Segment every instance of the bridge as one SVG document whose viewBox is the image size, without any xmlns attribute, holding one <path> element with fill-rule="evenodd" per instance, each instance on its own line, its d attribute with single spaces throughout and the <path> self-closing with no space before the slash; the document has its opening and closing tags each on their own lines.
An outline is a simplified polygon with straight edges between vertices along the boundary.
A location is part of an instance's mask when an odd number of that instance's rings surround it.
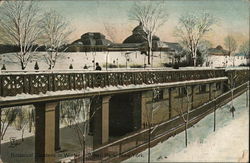
<svg viewBox="0 0 250 163">
<path fill-rule="evenodd" d="M 177 82 L 191 80 L 199 80 L 213 78 L 225 77 L 225 69 L 214 69 L 212 70 L 185 70 L 169 71 L 163 70 L 117 71 L 112 71 L 108 72 L 102 71 L 94 71 L 86 72 L 84 71 L 80 72 L 70 71 L 66 73 L 64 72 L 21 72 L 23 71 L 18 72 L 4 73 L 0 74 L 0 81 L 1 85 L 0 90 L 0 97 L 5 100 L 1 100 L 0 106 L 10 106 L 11 104 L 9 99 L 13 100 L 18 98 L 10 98 L 11 97 L 19 95 L 20 99 L 23 103 L 30 98 L 38 97 L 41 101 L 46 97 L 46 102 L 49 97 L 55 99 L 74 98 L 77 96 L 71 97 L 67 97 L 78 94 L 79 97 L 88 96 L 93 95 L 87 91 L 96 88 L 95 92 L 105 93 L 105 88 L 111 87 L 128 86 L 143 86 L 147 85 L 167 83 L 172 82 Z M 42 92 L 43 96 L 35 96 L 41 94 Z M 69 95 L 65 93 L 71 93 Z M 2 98 L 7 96 L 8 98 Z M 66 97 L 62 97 L 66 95 Z"/>
<path fill-rule="evenodd" d="M 106 158 L 104 151 L 116 153 L 116 157 L 131 150 L 128 146 L 123 146 L 110 140 L 110 136 L 117 136 L 116 133 L 122 133 L 120 139 L 124 135 L 137 133 L 136 137 L 131 136 L 123 142 L 133 139 L 130 143 L 136 143 L 130 147 L 136 148 L 146 142 L 139 137 L 146 133 L 146 129 L 150 126 L 159 125 L 156 136 L 171 130 L 175 126 L 182 124 L 177 110 L 183 108 L 187 111 L 187 108 L 191 107 L 191 118 L 196 118 L 201 114 L 204 118 L 204 113 L 208 114 L 213 104 L 206 106 L 202 106 L 206 103 L 214 99 L 219 99 L 218 104 L 230 100 L 229 90 L 234 89 L 236 96 L 242 94 L 246 89 L 246 84 L 249 79 L 249 69 L 234 69 L 230 70 L 220 69 L 212 69 L 168 70 L 161 69 L 157 70 L 151 70 L 95 71 L 39 72 L 4 72 L 0 73 L 0 108 L 31 104 L 34 105 L 36 114 L 35 123 L 35 162 L 55 162 L 56 157 L 46 157 L 46 155 L 54 156 L 55 152 L 60 146 L 59 133 L 59 118 L 60 111 L 58 105 L 60 101 L 71 99 L 92 98 L 102 108 L 95 113 L 93 120 L 91 120 L 93 135 L 94 152 L 89 158 L 93 160 L 93 154 L 98 154 L 103 153 L 101 159 Z M 146 117 L 147 111 L 155 102 L 159 106 L 158 113 L 155 113 L 155 119 L 149 123 Z M 183 87 L 191 98 L 190 107 L 187 102 L 187 98 Z M 165 119 L 158 119 L 159 114 L 166 114 Z M 159 96 L 155 97 L 154 92 L 155 88 L 159 91 Z M 90 110 L 96 110 L 97 105 L 93 105 Z M 124 131 L 120 130 L 126 126 L 131 126 Z M 127 115 L 127 121 L 122 119 Z M 123 106 L 128 103 L 130 106 Z M 138 136 L 138 132 L 143 134 Z M 198 120 L 194 120 L 194 123 Z"/>
</svg>

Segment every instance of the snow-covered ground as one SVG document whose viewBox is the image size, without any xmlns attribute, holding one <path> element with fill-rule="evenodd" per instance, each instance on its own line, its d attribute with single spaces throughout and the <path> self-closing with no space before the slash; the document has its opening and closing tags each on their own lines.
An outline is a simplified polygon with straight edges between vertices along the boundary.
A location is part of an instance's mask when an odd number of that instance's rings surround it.
<svg viewBox="0 0 250 163">
<path fill-rule="evenodd" d="M 75 52 L 61 53 L 58 58 L 54 70 L 68 70 L 71 63 L 74 69 L 82 69 L 85 65 L 90 68 L 88 69 L 93 71 L 93 60 L 99 63 L 101 67 L 105 67 L 106 63 L 116 65 L 120 67 L 118 68 L 126 67 L 126 58 L 128 67 L 135 65 L 145 66 L 144 65 L 147 61 L 147 56 L 140 53 L 140 51 L 132 51 L 128 52 L 120 51 L 115 52 Z M 235 57 L 213 56 L 209 56 L 207 60 L 211 63 L 209 67 L 223 67 L 232 66 L 235 61 L 235 67 L 243 63 L 246 64 L 246 60 L 243 56 Z M 34 70 L 35 64 L 37 60 L 40 70 L 47 70 L 49 66 L 46 62 L 45 58 L 46 52 L 37 52 L 33 53 L 31 59 L 27 65 L 26 70 Z M 3 63 L 5 63 L 7 70 L 20 70 L 20 65 L 18 60 L 14 53 L 7 53 L 5 54 L 0 54 L 0 64 L 1 68 Z M 154 52 L 153 63 L 153 67 L 163 67 L 163 63 L 168 63 L 172 62 L 171 55 L 165 52 Z"/>
<path fill-rule="evenodd" d="M 93 60 L 99 63 L 102 68 L 106 65 L 106 60 L 110 64 L 118 65 L 120 67 L 126 67 L 126 58 L 128 59 L 127 63 L 128 67 L 134 65 L 139 65 L 143 66 L 147 61 L 147 57 L 138 51 L 129 52 L 125 52 L 121 51 L 122 52 L 86 52 L 88 53 L 83 52 L 79 52 L 61 53 L 56 63 L 55 70 L 62 69 L 66 70 L 69 69 L 69 65 L 72 64 L 74 69 L 82 69 L 85 65 L 89 67 L 89 69 L 93 70 Z M 0 54 L 0 66 L 5 62 L 7 70 L 20 70 L 20 65 L 14 53 L 8 53 L 4 54 Z M 26 70 L 34 70 L 34 66 L 37 60 L 40 70 L 44 69 L 45 70 L 49 69 L 44 56 L 48 53 L 45 52 L 37 52 L 32 54 L 32 58 L 28 64 Z M 169 55 L 163 52 L 154 52 L 154 56 L 153 63 L 154 67 L 162 66 L 162 63 L 170 62 Z"/>
<path fill-rule="evenodd" d="M 184 136 L 184 132 L 170 138 L 166 141 L 162 143 L 157 144 L 156 146 L 151 148 L 151 161 L 154 162 L 238 162 L 240 161 L 247 162 L 249 147 L 249 107 L 246 107 L 246 92 L 234 100 L 236 110 L 234 119 L 229 111 L 230 107 L 230 102 L 221 108 L 217 110 L 216 115 L 217 122 L 216 125 L 216 132 L 213 132 L 213 113 L 209 115 L 196 124 L 192 128 L 188 129 L 188 148 L 185 147 Z M 123 162 L 147 162 L 148 150 L 146 150 L 135 156 Z"/>
<path fill-rule="evenodd" d="M 227 57 L 229 56 L 223 57 L 225 56 L 210 56 L 209 55 L 208 60 L 211 64 L 210 63 L 210 67 L 227 67 L 234 66 L 232 65 L 238 66 L 242 64 L 247 64 L 247 59 L 243 56 L 233 56 Z"/>
</svg>

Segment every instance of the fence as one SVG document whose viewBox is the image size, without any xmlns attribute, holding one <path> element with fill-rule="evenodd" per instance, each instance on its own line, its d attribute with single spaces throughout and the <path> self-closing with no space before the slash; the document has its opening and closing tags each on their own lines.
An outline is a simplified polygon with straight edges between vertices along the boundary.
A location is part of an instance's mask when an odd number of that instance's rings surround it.
<svg viewBox="0 0 250 163">
<path fill-rule="evenodd" d="M 225 76 L 225 69 L 218 69 L 210 70 L 204 69 L 206 70 L 181 70 L 177 71 L 155 70 L 131 71 L 122 71 L 98 72 L 94 71 L 90 72 L 74 72 L 74 71 L 62 73 L 47 72 L 19 73 L 4 73 L 0 74 L 0 97 L 11 96 L 15 96 L 18 94 L 35 94 L 46 93 L 49 91 L 56 92 L 54 91 L 71 90 L 80 90 L 88 88 L 106 87 L 110 86 L 127 85 L 153 84 L 170 82 L 190 80 L 206 79 L 210 78 L 221 77 Z"/>
</svg>

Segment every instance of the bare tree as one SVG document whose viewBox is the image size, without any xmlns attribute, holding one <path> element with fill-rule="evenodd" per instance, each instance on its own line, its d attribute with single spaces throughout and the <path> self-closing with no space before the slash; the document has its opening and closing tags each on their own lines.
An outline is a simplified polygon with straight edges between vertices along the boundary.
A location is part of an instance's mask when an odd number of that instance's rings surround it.
<svg viewBox="0 0 250 163">
<path fill-rule="evenodd" d="M 249 60 L 250 56 L 250 49 L 249 51 L 250 47 L 250 43 L 249 40 L 245 41 L 239 48 L 239 52 L 243 54 L 244 54 L 244 55 L 246 59 L 248 65 L 250 60 L 250 58 Z"/>
<path fill-rule="evenodd" d="M 1 110 L 1 114 L 2 112 L 1 117 L 1 139 L 2 141 L 4 137 L 6 132 L 10 125 L 12 125 L 15 121 L 18 113 L 18 109 L 14 107 L 10 108 L 8 108 Z"/>
<path fill-rule="evenodd" d="M 16 127 L 17 130 L 21 130 L 21 140 L 24 141 L 23 135 L 24 136 L 25 129 L 27 126 L 29 122 L 28 115 L 28 110 L 26 108 L 22 108 L 22 106 L 18 107 L 16 107 L 18 110 L 16 117 L 15 123 Z"/>
<path fill-rule="evenodd" d="M 214 87 L 214 84 L 210 84 L 210 87 L 209 92 L 210 90 L 210 95 L 211 99 L 210 99 L 214 104 L 213 108 L 214 116 L 213 120 L 214 124 L 213 127 L 214 125 L 214 129 L 213 129 L 215 133 L 216 127 L 216 115 L 217 103 L 217 99 L 215 93 L 216 92 L 218 88 L 217 87 L 217 83 Z M 215 76 L 215 70 L 214 70 L 210 72 L 210 76 L 213 78 L 215 78 L 216 74 Z M 221 89 L 220 87 L 221 85 L 218 87 Z"/>
<path fill-rule="evenodd" d="M 246 56 L 248 56 L 250 52 L 249 47 L 250 49 L 250 43 L 248 39 L 247 41 L 246 41 L 239 47 L 239 51 L 245 55 Z"/>
<path fill-rule="evenodd" d="M 49 66 L 49 69 L 53 69 L 55 67 L 56 61 L 60 53 L 60 52 L 64 51 L 63 52 L 67 50 L 67 47 L 65 47 L 65 43 L 66 44 L 68 40 L 67 39 L 69 35 L 71 32 L 69 29 L 69 23 L 65 20 L 66 19 L 54 11 L 52 10 L 50 11 L 45 13 L 43 18 L 41 22 L 41 27 L 40 27 L 43 31 L 42 37 L 43 43 L 46 47 L 47 55 L 45 55 L 45 58 Z"/>
<path fill-rule="evenodd" d="M 239 77 L 236 71 L 237 70 L 232 70 L 230 74 L 229 72 L 228 78 L 229 78 L 227 85 L 226 83 L 226 88 L 227 86 L 229 90 L 230 88 L 231 94 L 231 106 L 230 111 L 232 114 L 233 119 L 234 117 L 235 108 L 234 105 L 234 90 L 236 86 L 236 81 L 238 78 Z"/>
<path fill-rule="evenodd" d="M 62 114 L 62 121 L 66 123 L 68 126 L 73 128 L 77 135 L 78 140 L 80 145 L 81 145 L 82 151 L 82 161 L 83 163 L 85 162 L 86 144 L 86 138 L 89 132 L 89 127 L 90 121 L 94 116 L 96 112 L 100 109 L 101 109 L 101 106 L 97 106 L 97 108 L 93 111 L 90 110 L 91 105 L 95 102 L 94 98 L 88 99 L 80 99 L 76 100 L 64 101 L 62 104 L 63 108 L 61 109 L 62 111 L 61 116 Z"/>
<path fill-rule="evenodd" d="M 212 46 L 211 42 L 207 40 L 202 40 L 198 46 L 198 49 L 200 53 L 200 56 L 197 56 L 197 62 L 202 65 L 205 61 L 206 65 L 207 67 L 208 57 L 208 51 Z"/>
<path fill-rule="evenodd" d="M 104 28 L 108 37 L 112 40 L 111 41 L 115 43 L 116 42 L 118 42 L 118 40 L 116 36 L 117 32 L 116 28 L 111 24 L 106 22 L 103 22 Z"/>
<path fill-rule="evenodd" d="M 162 102 L 161 103 L 157 103 L 157 99 L 161 98 L 160 97 L 160 89 L 158 88 L 154 88 L 153 91 L 153 96 L 151 106 L 147 108 L 146 113 L 146 119 L 147 123 L 146 126 L 148 126 L 148 163 L 150 163 L 151 147 L 151 140 L 152 135 L 156 129 L 157 129 L 160 124 L 161 123 L 155 124 L 154 123 L 154 117 L 153 119 L 154 112 L 156 112 L 162 105 Z M 159 119 L 163 120 L 165 119 L 167 115 L 165 114 Z M 165 103 L 163 103 L 164 105 L 168 105 Z"/>
<path fill-rule="evenodd" d="M 129 14 L 129 18 L 138 22 L 141 23 L 142 27 L 143 27 L 143 31 L 141 35 L 147 41 L 148 49 L 148 64 L 151 64 L 152 61 L 150 59 L 151 55 L 153 60 L 152 52 L 153 44 L 153 37 L 159 28 L 160 27 L 165 24 L 165 23 L 168 19 L 168 14 L 166 13 L 166 9 L 164 8 L 164 4 L 160 3 L 150 2 L 146 2 L 144 3 L 135 3 L 131 10 Z"/>
<path fill-rule="evenodd" d="M 27 64 L 31 57 L 31 52 L 36 51 L 37 47 L 39 46 L 35 45 L 39 38 L 41 31 L 39 27 L 40 20 L 39 16 L 39 9 L 34 1 L 27 1 L 22 0 L 18 1 L 4 1 L 4 2 L 0 7 L 0 28 L 2 31 L 2 38 L 3 42 L 12 44 L 19 47 L 20 51 L 15 53 L 17 58 L 20 62 L 21 68 L 23 70 L 26 68 Z"/>
<path fill-rule="evenodd" d="M 174 109 L 178 114 L 181 119 L 182 117 L 182 119 L 185 124 L 185 145 L 187 148 L 188 142 L 188 133 L 187 131 L 189 123 L 189 115 L 191 108 L 192 103 L 191 99 L 192 93 L 193 92 L 189 91 L 188 86 L 184 86 L 180 88 L 180 95 L 178 99 L 179 99 L 181 105 L 182 106 Z M 184 103 L 186 103 L 187 105 L 187 109 L 184 105 Z M 184 102 L 184 98 L 186 98 L 186 102 L 185 102 Z"/>
<path fill-rule="evenodd" d="M 206 12 L 201 12 L 203 13 L 186 13 L 182 15 L 179 19 L 179 23 L 176 27 L 174 34 L 178 39 L 179 37 L 179 41 L 184 48 L 191 53 L 194 66 L 196 66 L 197 54 L 198 49 L 199 45 L 203 38 L 206 33 L 212 30 L 212 25 L 214 25 L 216 21 L 215 19 L 210 13 Z"/>
<path fill-rule="evenodd" d="M 228 56 L 229 55 L 230 56 L 236 51 L 237 47 L 237 43 L 233 36 L 229 35 L 226 37 L 225 36 L 224 43 L 225 46 L 229 52 Z"/>
<path fill-rule="evenodd" d="M 116 35 L 117 31 L 115 28 L 115 27 L 108 23 L 104 22 L 103 21 L 104 28 L 108 37 L 110 38 L 113 43 L 118 42 Z M 108 68 L 108 61 L 109 51 L 107 51 L 106 54 L 106 71 Z"/>
</svg>

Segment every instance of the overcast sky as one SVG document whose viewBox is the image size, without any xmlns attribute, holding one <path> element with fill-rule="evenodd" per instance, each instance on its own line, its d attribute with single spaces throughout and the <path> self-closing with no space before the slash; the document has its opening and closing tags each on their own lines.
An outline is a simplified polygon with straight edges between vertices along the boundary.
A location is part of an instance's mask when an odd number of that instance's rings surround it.
<svg viewBox="0 0 250 163">
<path fill-rule="evenodd" d="M 130 20 L 129 21 L 128 14 L 129 10 L 135 2 L 131 0 L 122 0 L 124 1 L 114 0 L 110 1 L 102 0 L 83 1 L 77 0 L 79 1 L 40 1 L 39 6 L 43 9 L 53 9 L 57 11 L 70 21 L 74 32 L 72 33 L 71 40 L 78 39 L 83 33 L 90 32 L 100 32 L 107 35 L 107 32 L 105 31 L 104 24 L 108 25 L 116 34 L 114 39 L 118 42 L 122 42 L 126 37 L 130 35 L 132 30 L 138 23 Z M 167 1 L 157 1 L 163 3 L 169 15 L 169 20 L 158 30 L 157 34 L 161 40 L 166 41 L 173 42 L 177 41 L 173 34 L 173 30 L 176 25 L 181 14 L 185 14 L 187 12 L 191 12 L 205 10 L 213 14 L 219 21 L 219 23 L 213 27 L 214 30 L 208 34 L 207 39 L 211 41 L 215 47 L 219 44 L 223 45 L 223 40 L 226 35 L 230 34 L 235 36 L 237 40 L 241 42 L 249 38 L 249 2 L 246 0 L 169 0 Z"/>
</svg>

